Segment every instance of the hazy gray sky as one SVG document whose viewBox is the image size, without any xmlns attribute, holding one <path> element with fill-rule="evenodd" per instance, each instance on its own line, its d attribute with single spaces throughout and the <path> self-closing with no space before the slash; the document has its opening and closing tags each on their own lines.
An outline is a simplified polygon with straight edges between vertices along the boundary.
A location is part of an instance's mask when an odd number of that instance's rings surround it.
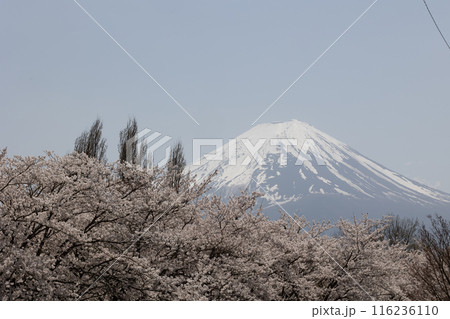
<svg viewBox="0 0 450 319">
<path fill-rule="evenodd" d="M 78 0 L 199 122 L 198 126 L 101 31 L 72 0 L 0 0 L 0 147 L 7 146 L 10 154 L 40 154 L 46 149 L 62 154 L 72 151 L 74 139 L 99 116 L 104 122 L 104 131 L 109 144 L 108 159 L 117 159 L 118 134 L 130 116 L 136 116 L 141 128 L 147 127 L 182 140 L 189 154 L 192 137 L 231 138 L 247 130 L 260 113 L 309 66 L 373 1 L 369 0 L 247 1 L 243 0 L 211 1 Z M 366 156 L 409 177 L 450 192 L 450 94 L 450 53 L 443 43 L 424 7 L 422 0 L 381 0 L 258 122 L 281 121 L 294 118 L 304 121 L 345 142 Z M 446 0 L 427 0 L 444 33 L 450 38 L 450 2 Z"/>
</svg>

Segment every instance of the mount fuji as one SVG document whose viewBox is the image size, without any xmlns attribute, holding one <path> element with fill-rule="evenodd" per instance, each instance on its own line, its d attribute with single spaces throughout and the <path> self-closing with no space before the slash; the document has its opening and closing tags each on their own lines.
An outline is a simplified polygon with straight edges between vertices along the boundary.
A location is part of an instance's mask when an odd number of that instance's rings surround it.
<svg viewBox="0 0 450 319">
<path fill-rule="evenodd" d="M 260 202 L 266 215 L 272 218 L 278 218 L 280 210 L 318 220 L 326 219 L 334 221 L 341 217 L 347 218 L 367 213 L 372 217 L 376 218 L 389 214 L 412 217 L 418 217 L 423 221 L 427 215 L 437 213 L 449 217 L 450 213 L 450 195 L 417 182 L 388 169 L 364 156 L 344 143 L 317 129 L 308 124 L 295 120 L 286 122 L 268 123 L 258 125 L 205 156 L 202 160 L 187 167 L 199 179 L 216 172 L 211 184 L 211 191 L 222 196 L 236 195 L 243 191 L 250 192 L 254 191 L 263 193 Z"/>
</svg>

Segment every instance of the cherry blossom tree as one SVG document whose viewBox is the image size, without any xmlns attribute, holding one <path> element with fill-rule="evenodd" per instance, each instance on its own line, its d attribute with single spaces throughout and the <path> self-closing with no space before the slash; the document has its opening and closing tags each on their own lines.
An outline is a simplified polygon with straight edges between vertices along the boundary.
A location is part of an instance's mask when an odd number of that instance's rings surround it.
<svg viewBox="0 0 450 319">
<path fill-rule="evenodd" d="M 119 163 L 104 165 L 96 159 L 83 154 L 73 154 L 62 157 L 51 154 L 40 157 L 21 157 L 7 158 L 4 151 L 1 156 L 0 195 L 0 241 L 2 245 L 0 252 L 0 273 L 1 280 L 0 296 L 4 299 L 21 300 L 76 299 L 96 280 L 95 284 L 83 295 L 83 299 L 148 299 L 153 269 L 149 259 L 141 258 L 150 247 L 146 245 L 149 234 L 144 234 L 151 225 L 157 222 L 151 233 L 159 232 L 166 223 L 172 224 L 189 217 L 187 212 L 192 211 L 193 201 L 203 193 L 206 184 L 197 185 L 192 181 L 186 183 L 181 194 L 176 193 L 169 185 L 170 181 L 162 170 L 145 171 L 136 166 Z"/>
<path fill-rule="evenodd" d="M 5 149 L 0 155 L 0 299 L 5 300 L 369 300 L 405 300 L 412 297 L 413 281 L 407 265 L 421 259 L 419 252 L 409 252 L 404 243 L 392 244 L 383 237 L 390 220 L 371 220 L 365 215 L 358 220 L 341 220 L 335 225 L 325 222 L 311 223 L 302 217 L 284 215 L 278 220 L 269 220 L 255 204 L 260 194 L 243 194 L 225 199 L 206 193 L 210 178 L 198 183 L 188 174 L 180 174 L 177 188 L 173 188 L 173 176 L 167 168 L 143 169 L 127 162 L 105 163 L 79 152 L 60 157 L 52 153 L 37 157 L 7 157 Z M 339 228 L 340 236 L 329 236 L 332 227 Z"/>
</svg>

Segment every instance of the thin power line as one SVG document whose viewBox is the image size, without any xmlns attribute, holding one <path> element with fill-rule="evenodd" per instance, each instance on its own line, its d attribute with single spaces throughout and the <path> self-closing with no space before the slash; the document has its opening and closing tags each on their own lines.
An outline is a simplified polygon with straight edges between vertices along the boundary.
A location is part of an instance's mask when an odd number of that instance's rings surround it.
<svg viewBox="0 0 450 319">
<path fill-rule="evenodd" d="M 368 11 L 380 0 L 375 0 L 348 28 L 324 51 L 315 59 L 297 79 L 293 82 L 267 107 L 251 125 L 252 126 L 265 114 L 292 88 L 318 61 L 342 38 Z"/>
<path fill-rule="evenodd" d="M 427 0 L 423 0 L 423 2 L 428 12 L 436 27 L 442 38 L 449 50 L 450 50 L 450 46 L 448 42 L 440 29 L 426 1 Z"/>
<path fill-rule="evenodd" d="M 77 0 L 73 0 L 76 5 L 100 28 L 127 56 L 155 83 L 187 116 L 193 121 L 200 126 L 199 122 L 193 117 L 184 106 L 176 100 L 172 94 L 168 92 L 165 87 L 154 78 L 135 58 L 100 24 Z"/>
</svg>

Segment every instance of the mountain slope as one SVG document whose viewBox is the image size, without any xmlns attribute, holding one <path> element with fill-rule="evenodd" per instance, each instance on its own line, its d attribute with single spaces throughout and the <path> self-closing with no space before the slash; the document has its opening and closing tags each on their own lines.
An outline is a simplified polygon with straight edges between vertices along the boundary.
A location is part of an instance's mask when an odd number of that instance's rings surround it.
<svg viewBox="0 0 450 319">
<path fill-rule="evenodd" d="M 351 215 L 367 212 L 377 216 L 389 213 L 413 215 L 423 215 L 435 213 L 448 213 L 450 205 L 450 195 L 421 184 L 392 171 L 362 155 L 345 144 L 307 124 L 296 120 L 286 122 L 259 124 L 222 147 L 223 159 L 204 161 L 197 165 L 192 165 L 188 168 L 199 178 L 217 171 L 217 175 L 212 182 L 212 190 L 222 195 L 238 194 L 242 190 L 264 192 L 262 204 L 267 214 L 276 217 L 280 205 L 290 213 L 302 214 L 311 217 L 326 218 Z M 236 143 L 236 151 L 229 148 Z"/>
</svg>

